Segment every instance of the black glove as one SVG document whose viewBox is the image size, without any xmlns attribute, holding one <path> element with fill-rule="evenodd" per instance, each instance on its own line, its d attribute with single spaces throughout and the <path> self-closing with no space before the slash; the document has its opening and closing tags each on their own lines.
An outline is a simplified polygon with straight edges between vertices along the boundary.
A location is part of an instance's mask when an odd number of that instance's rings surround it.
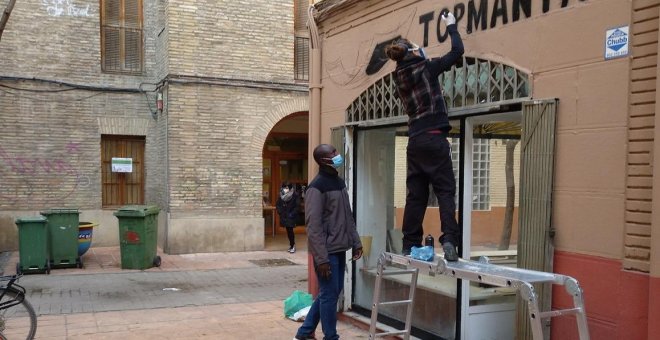
<svg viewBox="0 0 660 340">
<path fill-rule="evenodd" d="M 326 280 L 329 279 L 332 273 L 330 267 L 330 263 L 325 263 L 318 265 L 316 269 L 318 275 L 322 278 Z"/>
</svg>

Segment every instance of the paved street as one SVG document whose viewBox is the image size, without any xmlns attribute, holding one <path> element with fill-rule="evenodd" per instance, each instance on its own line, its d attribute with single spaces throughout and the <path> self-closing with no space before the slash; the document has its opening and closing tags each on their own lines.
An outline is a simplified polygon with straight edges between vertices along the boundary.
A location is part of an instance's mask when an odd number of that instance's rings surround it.
<svg viewBox="0 0 660 340">
<path fill-rule="evenodd" d="M 38 314 L 37 339 L 233 339 L 291 339 L 301 324 L 283 317 L 283 300 L 296 289 L 307 290 L 307 252 L 300 251 L 292 255 L 282 251 L 177 255 L 162 254 L 162 267 L 143 270 L 121 270 L 118 247 L 92 248 L 83 258 L 86 268 L 53 269 L 50 274 L 25 275 L 19 283 L 28 289 L 28 298 Z M 339 323 L 338 328 L 343 339 L 368 339 L 368 332 L 349 317 Z M 4 262 L 5 275 L 13 273 L 19 255 L 12 252 Z M 316 336 L 321 336 L 320 326 Z"/>
<path fill-rule="evenodd" d="M 45 315 L 161 308 L 259 302 L 285 299 L 295 289 L 307 290 L 306 267 L 293 265 L 265 269 L 260 267 L 198 271 L 114 273 L 105 274 L 60 276 L 34 275 L 25 277 L 21 282 L 28 289 L 30 302 L 39 315 Z"/>
</svg>

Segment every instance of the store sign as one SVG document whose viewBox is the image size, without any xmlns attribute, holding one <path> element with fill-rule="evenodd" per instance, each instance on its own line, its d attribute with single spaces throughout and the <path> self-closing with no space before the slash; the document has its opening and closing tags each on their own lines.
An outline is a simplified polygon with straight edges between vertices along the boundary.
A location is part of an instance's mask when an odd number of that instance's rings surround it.
<svg viewBox="0 0 660 340">
<path fill-rule="evenodd" d="M 624 26 L 616 28 L 607 30 L 605 37 L 605 60 L 609 59 L 627 56 L 629 52 L 629 26 Z"/>
<path fill-rule="evenodd" d="M 131 173 L 132 171 L 132 158 L 119 158 L 113 157 L 111 161 L 111 166 L 112 172 L 127 173 Z"/>
<path fill-rule="evenodd" d="M 439 44 L 445 42 L 448 38 L 448 33 L 442 24 L 441 15 L 444 11 L 451 11 L 455 16 L 458 25 L 466 27 L 467 34 L 483 31 L 529 18 L 533 15 L 533 9 L 540 5 L 541 12 L 544 14 L 558 7 L 563 8 L 587 0 L 468 0 L 456 2 L 452 7 L 440 7 L 435 10 L 419 15 L 418 22 L 422 27 L 423 37 L 406 37 L 425 47 L 429 46 L 429 41 L 435 38 Z M 384 53 L 385 46 L 397 38 L 393 38 L 379 43 L 374 50 L 370 61 L 365 71 L 369 75 L 377 73 L 385 64 L 388 59 Z"/>
</svg>

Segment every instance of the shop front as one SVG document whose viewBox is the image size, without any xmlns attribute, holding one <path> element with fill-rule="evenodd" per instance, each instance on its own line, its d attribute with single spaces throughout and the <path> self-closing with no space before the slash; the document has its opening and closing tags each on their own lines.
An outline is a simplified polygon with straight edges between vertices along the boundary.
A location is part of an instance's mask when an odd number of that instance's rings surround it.
<svg viewBox="0 0 660 340">
<path fill-rule="evenodd" d="M 486 0 L 478 1 L 325 1 L 318 2 L 313 9 L 315 21 L 310 23 L 313 59 L 311 85 L 310 138 L 343 147 L 348 161 L 345 175 L 352 194 L 357 225 L 365 248 L 364 258 L 355 263 L 351 286 L 345 297 L 345 307 L 368 317 L 372 306 L 377 259 L 383 251 L 399 253 L 402 247 L 402 222 L 406 193 L 406 168 L 407 118 L 401 106 L 391 74 L 396 65 L 384 55 L 385 45 L 402 36 L 426 48 L 427 57 L 439 57 L 449 51 L 450 43 L 439 14 L 444 10 L 454 11 L 465 48 L 463 59 L 440 77 L 452 127 L 450 137 L 456 185 L 456 215 L 464 233 L 460 250 L 462 258 L 487 260 L 494 264 L 567 274 L 578 278 L 585 289 L 592 338 L 603 338 L 629 324 L 615 311 L 597 309 L 607 297 L 597 285 L 612 274 L 605 270 L 618 262 L 617 277 L 626 277 L 622 235 L 626 232 L 624 218 L 626 149 L 618 146 L 627 144 L 628 93 L 626 87 L 631 78 L 628 45 L 611 47 L 630 32 L 631 3 L 615 1 Z M 526 308 L 514 291 L 446 277 L 419 277 L 413 314 L 414 334 L 425 338 L 462 339 L 511 339 L 528 337 Z M 430 187 L 428 207 L 423 221 L 425 233 L 433 236 L 438 253 L 440 230 L 437 203 Z M 557 339 L 577 338 L 572 318 L 564 317 L 544 323 L 544 332 Z M 408 293 L 406 279 L 385 281 L 381 300 L 404 300 Z M 565 306 L 567 302 L 553 295 L 550 286 L 535 286 L 544 310 Z M 405 317 L 405 308 L 381 308 L 382 322 L 399 328 Z M 591 258 L 594 271 L 588 275 L 578 269 L 585 257 Z M 644 314 L 644 306 L 633 307 Z M 314 100 L 320 101 L 315 113 Z"/>
</svg>

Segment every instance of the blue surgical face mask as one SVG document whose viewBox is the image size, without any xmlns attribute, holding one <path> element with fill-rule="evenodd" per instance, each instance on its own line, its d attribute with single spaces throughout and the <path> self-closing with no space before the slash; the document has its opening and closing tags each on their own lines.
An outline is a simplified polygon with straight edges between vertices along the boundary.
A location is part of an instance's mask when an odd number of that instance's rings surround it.
<svg viewBox="0 0 660 340">
<path fill-rule="evenodd" d="M 340 167 L 343 165 L 344 161 L 342 156 L 338 154 L 331 159 L 332 161 L 332 165 L 335 169 Z"/>
</svg>

